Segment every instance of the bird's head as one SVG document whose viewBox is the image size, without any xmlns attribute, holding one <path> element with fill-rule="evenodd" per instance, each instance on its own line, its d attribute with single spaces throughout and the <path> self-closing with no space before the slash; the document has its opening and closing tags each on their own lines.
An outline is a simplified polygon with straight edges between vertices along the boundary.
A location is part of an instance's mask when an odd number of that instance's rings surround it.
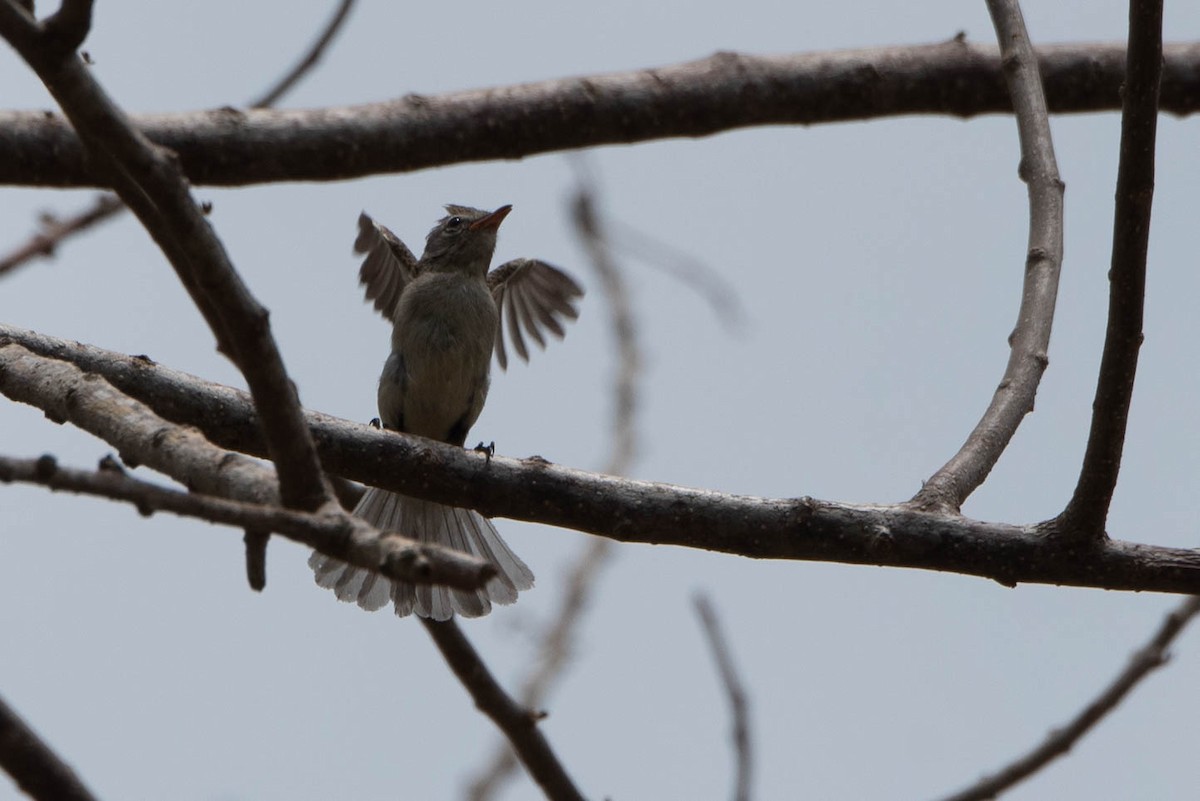
<svg viewBox="0 0 1200 801">
<path fill-rule="evenodd" d="M 460 271 L 472 274 L 486 275 L 496 244 L 498 227 L 512 209 L 512 205 L 505 205 L 491 212 L 464 206 L 446 205 L 447 213 L 427 235 L 425 250 L 421 260 L 429 269 L 440 271 Z"/>
</svg>

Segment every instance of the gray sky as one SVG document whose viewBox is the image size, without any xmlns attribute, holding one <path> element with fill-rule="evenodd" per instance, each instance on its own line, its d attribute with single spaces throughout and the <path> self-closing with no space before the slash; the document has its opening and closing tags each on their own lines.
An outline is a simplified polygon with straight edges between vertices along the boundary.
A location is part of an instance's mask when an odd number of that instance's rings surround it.
<svg viewBox="0 0 1200 801">
<path fill-rule="evenodd" d="M 737 336 L 722 330 L 702 301 L 661 272 L 627 261 L 646 361 L 636 476 L 739 493 L 863 502 L 903 501 L 960 445 L 1000 380 L 1019 296 L 1028 218 L 1012 118 L 912 118 L 853 125 L 772 128 L 590 152 L 606 212 L 696 255 L 737 285 L 752 322 Z M 925 798 L 952 791 L 1026 749 L 1082 705 L 1124 665 L 1176 598 L 1045 587 L 1006 589 L 982 579 L 892 569 L 767 562 L 662 547 L 620 546 L 587 619 L 571 673 L 550 704 L 545 731 L 585 795 L 618 799 L 725 798 L 732 776 L 726 707 L 689 599 L 700 588 L 712 594 L 752 695 L 759 798 Z M 313 583 L 302 547 L 273 539 L 264 595 L 246 589 L 240 532 L 24 487 L 4 487 L 0 552 L 0 691 L 69 761 L 100 797 L 201 799 L 454 798 L 496 738 L 415 623 L 341 604 Z M 514 1 L 502 4 L 361 4 L 337 45 L 286 105 L 317 107 L 674 63 L 729 49 L 760 54 L 943 41 L 962 29 L 973 42 L 994 40 L 983 3 L 563 3 Z M 242 275 L 270 312 L 276 336 L 306 406 L 362 422 L 374 416 L 374 385 L 387 348 L 387 326 L 362 303 L 350 250 L 357 213 L 365 208 L 416 247 L 445 202 L 516 207 L 502 229 L 497 260 L 536 254 L 596 286 L 566 216 L 574 172 L 561 155 L 340 183 L 197 191 Z M 1198 393 L 1197 122 L 1161 118 L 1146 330 L 1123 470 L 1109 525 L 1113 536 L 1165 545 L 1194 546 L 1200 430 L 1193 421 Z M 1055 117 L 1052 124 L 1066 195 L 1066 255 L 1049 365 L 1035 411 L 965 513 L 982 519 L 1031 523 L 1057 513 L 1071 493 L 1081 457 L 1103 335 L 1119 116 Z M 100 3 L 87 49 L 107 90 L 130 111 L 183 110 L 244 103 L 288 67 L 329 13 L 331 4 L 227 3 Z M 213 380 L 240 384 L 164 259 L 130 216 L 3 281 L 0 320 L 156 360 Z M 1200 638 L 1186 633 L 1173 660 L 1072 754 L 1008 798 L 1195 798 Z M 597 470 L 606 460 L 613 354 L 606 310 L 593 290 L 564 342 L 495 378 L 489 404 L 471 436 L 496 441 L 499 452 Z M 539 576 L 537 587 L 516 605 L 463 628 L 510 687 L 528 665 L 530 632 L 555 612 L 563 572 L 585 535 L 502 520 L 498 527 Z M 112 448 L 33 410 L 0 403 L 2 452 L 89 466 Z M 1040 1 L 1024 8 L 1035 43 L 1122 40 L 1124 3 Z M 0 249 L 26 238 L 38 211 L 80 209 L 92 193 L 2 190 Z M 7 47 L 0 49 L 4 107 L 52 108 L 50 97 Z M 1173 2 L 1167 9 L 1167 40 L 1200 40 L 1200 5 Z M 507 798 L 538 797 L 524 777 Z"/>
</svg>

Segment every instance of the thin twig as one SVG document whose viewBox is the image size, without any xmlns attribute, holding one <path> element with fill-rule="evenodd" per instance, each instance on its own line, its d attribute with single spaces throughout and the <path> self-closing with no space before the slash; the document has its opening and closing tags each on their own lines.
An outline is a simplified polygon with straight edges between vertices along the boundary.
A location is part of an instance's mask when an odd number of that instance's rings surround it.
<svg viewBox="0 0 1200 801">
<path fill-rule="evenodd" d="M 284 96 L 308 73 L 313 69 L 323 56 L 325 51 L 340 31 L 356 0 L 341 0 L 338 7 L 317 38 L 310 46 L 307 51 L 291 70 L 280 79 L 275 85 L 249 104 L 251 108 L 268 108 L 273 106 Z"/>
<path fill-rule="evenodd" d="M 57 247 L 62 241 L 75 234 L 80 233 L 109 218 L 125 208 L 117 196 L 103 192 L 95 197 L 87 209 L 63 219 L 45 215 L 38 231 L 26 242 L 0 258 L 0 277 L 39 257 L 52 257 Z"/>
<path fill-rule="evenodd" d="M 96 797 L 83 784 L 76 774 L 4 700 L 0 698 L 0 767 L 9 774 L 22 791 L 38 801 L 96 801 Z"/>
<path fill-rule="evenodd" d="M 486 515 L 544 523 L 619 540 L 705 549 L 761 559 L 793 559 L 939 570 L 989 578 L 1004 584 L 1041 583 L 1123 590 L 1200 594 L 1200 551 L 1111 540 L 1085 550 L 1046 536 L 1037 525 L 1018 526 L 918 510 L 903 505 L 849 504 L 810 498 L 764 498 L 623 478 L 560 466 L 539 458 L 517 460 L 497 455 L 492 458 L 428 440 L 374 429 L 317 412 L 306 415 L 327 470 L 353 480 L 440 503 L 477 509 Z M 0 324 L 0 345 L 9 340 L 54 358 L 77 362 L 82 369 L 107 377 L 126 394 L 139 399 L 172 422 L 197 426 L 214 443 L 257 456 L 265 455 L 251 400 L 245 392 L 215 384 L 142 360 Z M 29 401 L 59 420 L 65 416 L 66 398 L 50 395 Z M 12 393 L 0 372 L 0 392 Z"/>
<path fill-rule="evenodd" d="M 62 219 L 53 218 L 42 224 L 41 228 L 26 242 L 0 258 L 0 277 L 38 257 L 52 257 L 56 247 L 66 239 L 118 214 L 126 208 L 124 204 L 117 196 L 103 192 L 95 197 L 87 209 Z M 267 108 L 272 106 L 288 92 L 316 65 L 347 19 L 355 0 L 341 0 L 338 9 L 298 63 L 271 88 L 258 99 L 248 104 L 251 108 Z"/>
<path fill-rule="evenodd" d="M 1154 186 L 1156 133 L 1162 61 L 1162 0 L 1131 0 L 1127 76 L 1125 86 L 1110 273 L 1109 314 L 1088 439 L 1079 479 L 1072 497 L 1053 527 L 1057 535 L 1081 542 L 1097 542 L 1106 536 L 1105 525 L 1119 473 L 1140 347 L 1142 343 L 1147 256 Z"/>
<path fill-rule="evenodd" d="M 1169 658 L 1167 648 L 1195 615 L 1200 612 L 1200 597 L 1193 596 L 1186 599 L 1167 616 L 1153 638 L 1142 648 L 1133 654 L 1128 665 L 1107 688 L 1065 725 L 1052 731 L 1043 742 L 1027 754 L 1017 759 L 993 775 L 985 777 L 975 784 L 944 799 L 944 801 L 988 801 L 1032 775 L 1053 760 L 1067 753 L 1089 731 L 1117 706 L 1139 682 L 1154 670 L 1166 664 Z"/>
<path fill-rule="evenodd" d="M 1037 389 L 1048 362 L 1048 351 L 1063 255 L 1063 185 L 1056 164 L 1045 99 L 1035 53 L 1016 0 L 989 0 L 988 6 L 995 27 L 1017 123 L 1021 151 L 1020 176 L 1028 185 L 1030 222 L 1027 253 L 1023 267 L 1024 283 L 1015 329 L 1009 339 L 1010 355 L 1003 377 L 987 409 L 959 451 L 927 481 L 910 503 L 919 508 L 957 512 L 968 496 L 982 484 L 1010 442 L 1025 415 L 1033 410 Z"/>
<path fill-rule="evenodd" d="M 278 485 L 271 471 L 255 461 L 212 445 L 199 432 L 166 422 L 138 402 L 123 395 L 98 376 L 83 374 L 71 364 L 40 357 L 12 344 L 0 346 L 0 390 L 14 400 L 41 405 L 56 420 L 70 422 L 110 442 L 126 464 L 144 464 L 188 486 L 194 492 L 185 494 L 136 480 L 112 468 L 91 474 L 59 468 L 52 458 L 24 461 L 0 459 L 0 480 L 32 481 L 54 488 L 101 495 L 134 503 L 144 514 L 160 509 L 255 531 L 276 531 L 326 554 L 397 579 L 421 583 L 438 582 L 474 589 L 485 584 L 495 570 L 480 559 L 453 552 L 427 548 L 397 535 L 380 532 L 331 502 L 313 515 L 278 509 Z"/>
<path fill-rule="evenodd" d="M 442 622 L 421 618 L 423 624 L 455 674 L 471 695 L 477 707 L 493 721 L 511 743 L 519 758 L 548 799 L 555 801 L 583 801 L 583 797 L 570 778 L 538 727 L 538 716 L 512 699 L 496 681 L 453 619 Z"/>
<path fill-rule="evenodd" d="M 192 185 L 240 186 L 281 181 L 327 181 L 411 171 L 464 162 L 517 158 L 602 145 L 704 136 L 746 127 L 789 124 L 808 125 L 918 114 L 966 116 L 1012 112 L 997 49 L 954 40 L 934 45 L 775 56 L 722 53 L 697 61 L 632 72 L 579 77 L 434 95 L 410 95 L 369 105 L 300 110 L 239 111 L 234 109 L 135 117 L 135 123 L 148 138 L 176 152 Z M 76 135 L 57 118 L 34 112 L 0 112 L 0 185 L 95 186 Z M 1037 52 L 1051 108 L 1056 114 L 1117 109 L 1124 72 L 1124 44 L 1069 44 L 1042 48 Z M 1168 47 L 1162 109 L 1178 114 L 1200 111 L 1200 43 Z"/>
<path fill-rule="evenodd" d="M 712 604 L 705 594 L 697 594 L 692 601 L 700 619 L 729 702 L 732 722 L 731 735 L 735 756 L 735 776 L 733 796 L 734 801 L 749 801 L 751 794 L 753 755 L 750 731 L 750 717 L 748 696 L 733 664 L 731 650 L 723 635 Z"/>
</svg>

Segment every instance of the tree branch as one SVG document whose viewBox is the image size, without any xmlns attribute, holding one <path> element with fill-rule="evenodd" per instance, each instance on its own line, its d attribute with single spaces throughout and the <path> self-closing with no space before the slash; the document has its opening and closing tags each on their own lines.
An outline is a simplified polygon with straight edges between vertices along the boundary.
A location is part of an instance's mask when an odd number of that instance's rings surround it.
<svg viewBox="0 0 1200 801">
<path fill-rule="evenodd" d="M 1156 132 L 1162 57 L 1162 0 L 1134 0 L 1130 3 L 1129 64 L 1125 90 L 1117 182 L 1107 330 L 1094 401 L 1090 431 L 1079 479 L 1070 501 L 1053 526 L 1058 535 L 1078 540 L 1100 540 L 1106 536 L 1105 525 L 1118 478 L 1143 331 L 1146 266 L 1154 185 Z"/>
<path fill-rule="evenodd" d="M 61 242 L 74 234 L 87 230 L 106 219 L 110 218 L 126 207 L 114 194 L 102 193 L 95 197 L 88 208 L 61 220 L 43 213 L 41 228 L 25 242 L 0 259 L 0 277 L 31 261 L 37 257 L 50 257 Z"/>
<path fill-rule="evenodd" d="M 12 778 L 22 791 L 38 801 L 96 801 L 96 797 L 86 788 L 75 773 L 37 734 L 13 709 L 0 698 L 0 765 Z"/>
<path fill-rule="evenodd" d="M 277 507 L 172 490 L 128 476 L 114 464 L 103 463 L 96 473 L 61 467 L 51 455 L 33 459 L 16 459 L 0 455 L 0 482 L 20 482 L 41 485 L 57 491 L 65 491 L 129 502 L 144 516 L 160 511 L 245 529 L 277 533 L 326 554 L 393 579 L 415 583 L 435 583 L 467 590 L 480 589 L 494 574 L 494 568 L 478 558 L 435 545 L 422 544 L 390 532 L 380 532 L 358 518 L 342 513 L 303 513 Z M 272 481 L 265 470 L 262 482 Z"/>
<path fill-rule="evenodd" d="M 63 0 L 58 11 L 46 18 L 42 26 L 43 45 L 54 49 L 54 58 L 63 58 L 71 56 L 87 37 L 92 23 L 92 0 Z M 32 15 L 32 5 L 29 10 Z"/>
<path fill-rule="evenodd" d="M 982 484 L 1010 442 L 1025 415 L 1033 410 L 1036 392 L 1048 362 L 1048 351 L 1063 255 L 1063 185 L 1056 164 L 1047 109 L 1035 53 L 1017 3 L 989 0 L 988 5 L 1000 44 L 1002 59 L 1016 117 L 1021 153 L 1019 174 L 1028 186 L 1030 212 L 1028 246 L 1024 267 L 1024 285 L 1015 328 L 1009 339 L 1010 355 L 1003 377 L 986 411 L 957 454 L 930 478 L 911 502 L 919 508 L 957 512 L 970 493 Z"/>
<path fill-rule="evenodd" d="M 553 682 L 560 677 L 574 652 L 574 640 L 584 611 L 592 597 L 599 570 L 608 563 L 612 554 L 612 541 L 597 536 L 588 540 L 583 549 L 571 566 L 555 616 L 539 633 L 535 666 L 526 677 L 518 694 L 521 704 L 529 710 L 541 710 Z M 503 739 L 468 784 L 463 796 L 470 801 L 487 801 L 497 796 L 518 766 L 515 753 L 507 741 Z"/>
<path fill-rule="evenodd" d="M 537 725 L 538 716 L 515 702 L 496 681 L 454 620 L 438 621 L 420 619 L 449 665 L 473 698 L 478 709 L 488 716 L 506 736 L 532 777 L 551 801 L 583 801 L 583 797 L 562 766 Z"/>
<path fill-rule="evenodd" d="M 731 651 L 719 625 L 714 608 L 706 595 L 698 593 L 692 601 L 701 622 L 729 702 L 732 721 L 731 734 L 736 764 L 733 801 L 750 801 L 753 758 L 750 738 L 749 707 L 747 694 L 733 664 Z"/>
<path fill-rule="evenodd" d="M 822 561 L 939 570 L 990 578 L 1004 584 L 1043 583 L 1122 590 L 1200 593 L 1200 550 L 1163 547 L 1116 541 L 1080 545 L 1049 536 L 1037 525 L 1019 526 L 979 521 L 892 505 L 853 505 L 807 498 L 775 499 L 735 495 L 591 473 L 554 465 L 538 457 L 520 460 L 497 456 L 492 458 L 429 440 L 375 429 L 311 411 L 306 417 L 326 467 L 332 472 L 387 489 L 452 505 L 474 508 L 487 515 L 545 523 L 600 535 L 619 541 L 677 545 L 759 558 Z M 18 341 L 33 351 L 48 347 L 59 360 L 79 356 L 81 369 L 98 372 L 172 422 L 196 426 L 221 446 L 263 456 L 251 401 L 246 394 L 129 357 L 34 334 L 21 338 L 22 329 L 0 325 L 0 341 Z M 64 398 L 36 403 L 59 419 Z M 11 392 L 0 372 L 0 392 Z"/>
<path fill-rule="evenodd" d="M 944 799 L 944 801 L 988 801 L 1035 773 L 1056 758 L 1066 754 L 1074 745 L 1121 702 L 1136 685 L 1152 671 L 1164 665 L 1169 657 L 1166 649 L 1193 617 L 1200 612 L 1200 599 L 1194 596 L 1186 599 L 1168 615 L 1150 642 L 1133 654 L 1128 665 L 1104 691 L 1064 726 L 1051 731 L 1043 743 L 993 775 L 985 777 L 975 784 Z"/>
<path fill-rule="evenodd" d="M 125 115 L 108 97 L 73 50 L 86 38 L 91 19 L 91 0 L 70 0 L 42 26 L 20 7 L 0 0 L 0 30 L 48 87 L 82 141 L 91 164 L 134 213 L 165 254 L 216 337 L 218 348 L 234 362 L 245 378 L 256 403 L 271 459 L 278 475 L 281 500 L 285 506 L 310 511 L 330 502 L 331 493 L 304 423 L 294 385 L 290 381 L 269 326 L 267 310 L 260 305 L 240 279 L 222 245 L 191 196 L 174 154 L 155 145 L 135 130 Z M 253 590 L 265 587 L 267 533 L 248 529 L 245 536 L 247 577 Z"/>
<path fill-rule="evenodd" d="M 967 116 L 1012 112 L 996 48 L 952 40 L 941 44 L 766 57 L 724 53 L 691 62 L 634 72 L 578 77 L 432 96 L 410 95 L 400 99 L 362 106 L 290 111 L 240 111 L 232 109 L 136 117 L 137 127 L 147 138 L 177 153 L 184 173 L 193 185 L 243 185 L 283 181 L 326 181 L 410 171 L 460 162 L 520 158 L 546 152 L 677 137 L 698 137 L 749 126 L 826 123 L 915 114 Z M 0 185 L 94 186 L 105 181 L 87 167 L 79 141 L 61 119 L 39 112 L 0 112 Z M 1117 109 L 1124 74 L 1123 44 L 1071 44 L 1040 48 L 1038 58 L 1050 109 L 1057 114 Z M 1200 111 L 1200 43 L 1166 47 L 1162 109 L 1179 115 Z"/>
<path fill-rule="evenodd" d="M 43 230 L 36 233 L 24 244 L 18 246 L 6 256 L 0 257 L 0 276 L 40 256 L 50 257 L 57 245 L 67 238 L 115 216 L 126 208 L 121 200 L 107 192 L 96 197 L 87 209 L 61 220 L 55 219 L 43 223 Z M 355 0 L 341 0 L 335 13 L 298 63 L 258 99 L 248 104 L 253 108 L 269 108 L 294 87 L 298 81 L 314 68 L 345 22 Z"/>
<path fill-rule="evenodd" d="M 259 97 L 249 103 L 250 107 L 259 109 L 272 107 L 284 96 L 309 72 L 313 69 L 323 56 L 325 51 L 337 36 L 352 10 L 355 0 L 341 0 L 333 15 L 303 56 L 298 61 L 278 82 Z"/>
<path fill-rule="evenodd" d="M 219 346 L 241 370 L 254 397 L 272 461 L 279 476 L 283 505 L 308 511 L 329 501 L 316 452 L 303 420 L 295 390 L 288 377 L 270 331 L 267 312 L 243 285 L 221 244 L 190 195 L 174 156 L 148 141 L 108 97 L 73 51 L 64 51 L 47 41 L 48 34 L 30 15 L 9 0 L 0 0 L 0 32 L 33 68 L 57 100 L 86 145 L 91 163 L 100 170 L 163 250 L 215 334 Z M 89 12 L 73 11 L 69 17 L 73 24 L 86 26 L 91 4 L 83 1 Z"/>
<path fill-rule="evenodd" d="M 146 464 L 193 489 L 189 495 L 142 482 L 113 469 L 90 474 L 58 467 L 52 457 L 25 461 L 0 458 L 0 481 L 18 480 L 133 502 L 144 515 L 160 509 L 254 531 L 277 532 L 334 557 L 399 580 L 421 583 L 435 582 L 476 590 L 494 575 L 494 568 L 482 560 L 442 548 L 421 545 L 399 535 L 379 531 L 330 502 L 317 513 L 305 514 L 278 509 L 278 486 L 270 470 L 245 457 L 216 448 L 197 433 L 163 420 L 95 375 L 86 375 L 70 364 L 40 357 L 14 344 L 0 346 L 0 391 L 12 398 L 42 407 L 52 419 L 71 422 L 117 447 L 124 463 Z"/>
<path fill-rule="evenodd" d="M 646 265 L 667 274 L 698 295 L 714 313 L 718 320 L 731 332 L 739 332 L 746 325 L 746 314 L 736 285 L 711 265 L 669 242 L 663 241 L 633 225 L 610 219 L 605 222 L 614 232 L 610 238 L 619 250 L 637 259 Z"/>
<path fill-rule="evenodd" d="M 617 350 L 616 373 L 613 380 L 612 449 L 605 472 L 618 475 L 628 472 L 636 457 L 637 385 L 642 363 L 635 322 L 624 277 L 612 257 L 608 239 L 596 209 L 594 187 L 587 182 L 579 187 L 571 202 L 573 223 L 602 289 L 610 314 L 610 322 Z"/>
</svg>

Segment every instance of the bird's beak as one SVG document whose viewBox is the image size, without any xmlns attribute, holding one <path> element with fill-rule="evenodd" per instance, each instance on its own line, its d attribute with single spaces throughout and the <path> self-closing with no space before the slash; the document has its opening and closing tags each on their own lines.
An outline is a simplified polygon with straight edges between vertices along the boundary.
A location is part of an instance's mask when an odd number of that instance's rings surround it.
<svg viewBox="0 0 1200 801">
<path fill-rule="evenodd" d="M 508 214 L 513 209 L 512 205 L 504 205 L 494 211 L 486 216 L 474 222 L 469 226 L 471 230 L 496 230 Z"/>
</svg>

